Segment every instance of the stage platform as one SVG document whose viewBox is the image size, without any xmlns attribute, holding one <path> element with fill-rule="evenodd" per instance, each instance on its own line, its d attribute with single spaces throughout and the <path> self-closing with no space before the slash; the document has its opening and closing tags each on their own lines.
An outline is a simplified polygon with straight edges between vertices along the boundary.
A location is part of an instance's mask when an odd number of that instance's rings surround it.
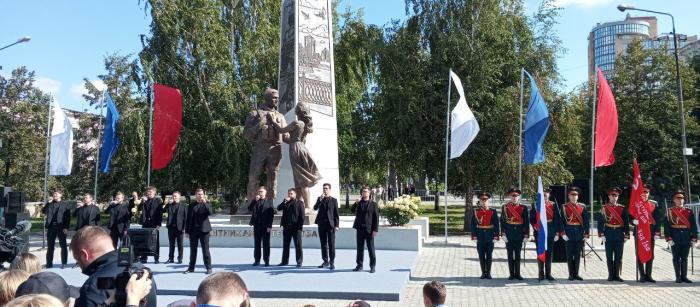
<svg viewBox="0 0 700 307">
<path fill-rule="evenodd" d="M 352 272 L 355 265 L 355 250 L 345 249 L 336 250 L 336 270 L 322 269 L 316 267 L 322 263 L 320 249 L 304 249 L 304 264 L 300 269 L 293 265 L 280 267 L 276 266 L 280 261 L 282 250 L 276 247 L 271 250 L 271 267 L 252 266 L 254 251 L 250 248 L 211 248 L 213 271 L 231 271 L 239 273 L 246 283 L 253 298 L 293 298 L 326 299 L 354 299 L 399 301 L 409 280 L 418 252 L 412 251 L 378 250 L 376 272 L 370 275 L 368 256 L 365 251 L 365 270 L 361 272 Z M 195 297 L 198 285 L 207 276 L 201 258 L 201 248 L 198 254 L 198 263 L 195 273 L 181 274 L 186 269 L 190 251 L 186 247 L 183 264 L 153 264 L 151 256 L 147 265 L 154 273 L 158 290 L 159 306 L 168 305 L 163 303 L 174 301 L 183 297 Z M 53 271 L 63 276 L 70 285 L 79 286 L 88 278 L 80 272 L 79 267 L 62 269 L 55 267 L 47 270 Z M 161 248 L 161 261 L 167 260 L 168 248 Z M 292 248 L 290 264 L 294 264 L 294 252 Z M 69 266 L 74 266 L 72 260 Z"/>
</svg>

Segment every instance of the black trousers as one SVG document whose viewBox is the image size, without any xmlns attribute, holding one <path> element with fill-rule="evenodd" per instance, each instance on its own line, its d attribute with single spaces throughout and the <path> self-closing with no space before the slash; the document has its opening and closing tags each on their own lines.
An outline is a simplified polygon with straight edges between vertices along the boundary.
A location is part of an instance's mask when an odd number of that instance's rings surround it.
<svg viewBox="0 0 700 307">
<path fill-rule="evenodd" d="M 374 238 L 371 233 L 367 233 L 366 231 L 362 230 L 357 230 L 356 233 L 357 251 L 356 260 L 357 266 L 362 267 L 364 258 L 364 246 L 366 242 L 370 260 L 370 267 L 374 268 L 376 264 L 376 259 L 374 243 Z"/>
<path fill-rule="evenodd" d="M 53 264 L 53 258 L 54 254 L 55 242 L 56 238 L 58 238 L 61 249 L 61 264 L 67 264 L 68 251 L 67 246 L 66 239 L 67 235 L 63 233 L 63 229 L 59 226 L 52 226 L 47 227 L 47 245 L 48 249 L 46 255 L 46 266 L 50 268 Z"/>
<path fill-rule="evenodd" d="M 577 276 L 579 271 L 580 261 L 581 257 L 582 249 L 584 245 L 584 241 L 574 241 L 570 240 L 565 243 L 567 264 L 569 268 L 569 276 Z"/>
<path fill-rule="evenodd" d="M 296 261 L 297 265 L 301 265 L 303 262 L 302 232 L 302 230 L 297 230 L 295 229 L 289 230 L 285 227 L 283 227 L 283 252 L 282 259 L 281 263 L 288 264 L 290 249 L 292 240 L 294 241 Z"/>
<path fill-rule="evenodd" d="M 610 276 L 619 276 L 620 272 L 623 254 L 624 246 L 624 241 L 607 241 L 606 239 L 605 246 L 606 257 L 608 270 Z"/>
<path fill-rule="evenodd" d="M 194 270 L 197 258 L 197 247 L 201 244 L 203 256 L 204 264 L 207 269 L 211 269 L 211 257 L 209 249 L 209 232 L 203 233 L 194 231 L 196 232 L 189 234 L 190 246 L 190 260 L 188 269 L 192 271 Z"/>
<path fill-rule="evenodd" d="M 155 261 L 157 262 L 159 261 L 160 241 L 160 231 L 156 231 L 156 251 L 155 255 L 153 255 Z M 141 262 L 146 262 L 148 257 L 147 255 L 142 255 L 141 258 Z M 155 227 L 147 227 L 143 226 L 143 228 L 157 228 Z"/>
<path fill-rule="evenodd" d="M 542 277 L 547 276 L 551 276 L 551 266 L 553 258 L 554 238 L 549 236 L 547 239 L 547 250 L 545 254 L 545 261 L 543 262 L 538 259 L 538 268 L 539 276 Z M 537 238 L 537 235 L 534 236 Z M 537 244 L 537 241 L 534 242 Z"/>
<path fill-rule="evenodd" d="M 121 240 L 123 242 L 124 233 L 119 231 L 118 229 L 110 229 L 110 236 L 113 242 L 113 245 L 116 249 L 118 245 L 118 242 Z"/>
<path fill-rule="evenodd" d="M 636 259 L 640 276 L 642 277 L 651 278 L 653 267 L 653 263 L 655 255 L 655 240 L 653 236 L 650 239 L 650 245 L 652 246 L 651 251 L 652 257 L 650 260 L 645 263 L 641 263 L 638 257 Z M 637 245 L 636 248 L 640 248 Z M 636 240 L 636 235 L 634 239 Z"/>
<path fill-rule="evenodd" d="M 492 255 L 494 248 L 494 242 L 490 240 L 486 242 L 477 241 L 477 249 L 480 265 L 482 270 L 482 274 L 490 273 L 490 264 L 492 260 Z"/>
<path fill-rule="evenodd" d="M 270 232 L 267 232 L 267 228 L 263 226 L 254 226 L 254 259 L 256 263 L 259 263 L 261 258 L 261 254 L 264 261 L 267 265 L 269 263 L 270 253 Z"/>
<path fill-rule="evenodd" d="M 184 232 L 178 230 L 174 227 L 168 227 L 169 252 L 168 256 L 168 260 L 174 260 L 174 252 L 177 243 L 178 255 L 178 261 L 181 261 L 183 257 L 183 240 Z"/>
<path fill-rule="evenodd" d="M 327 225 L 319 225 L 318 229 L 320 240 L 321 249 L 323 262 L 333 264 L 335 257 L 335 229 Z"/>
<path fill-rule="evenodd" d="M 691 246 L 689 243 L 681 244 L 676 243 L 671 247 L 673 263 L 674 268 L 677 272 L 676 275 L 682 277 L 687 277 L 687 267 L 688 257 Z"/>
</svg>

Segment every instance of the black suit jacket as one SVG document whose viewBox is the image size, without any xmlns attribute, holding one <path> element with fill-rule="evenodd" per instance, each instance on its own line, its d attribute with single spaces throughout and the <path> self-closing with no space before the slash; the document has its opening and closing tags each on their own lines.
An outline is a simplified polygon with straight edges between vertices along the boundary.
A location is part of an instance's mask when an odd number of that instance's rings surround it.
<svg viewBox="0 0 700 307">
<path fill-rule="evenodd" d="M 106 211 L 110 214 L 110 219 L 107 227 L 111 230 L 121 233 L 129 229 L 130 221 L 132 213 L 129 209 L 127 204 L 110 203 L 110 204 Z"/>
<path fill-rule="evenodd" d="M 303 202 L 295 199 L 296 200 L 284 201 L 277 207 L 278 211 L 283 211 L 281 226 L 288 230 L 303 230 L 305 207 Z"/>
<path fill-rule="evenodd" d="M 252 201 L 248 207 L 248 211 L 252 212 L 251 219 L 248 225 L 254 226 L 254 228 L 262 227 L 263 228 L 271 228 L 273 223 L 274 217 L 276 211 L 274 207 L 271 199 Z"/>
<path fill-rule="evenodd" d="M 148 199 L 142 202 L 142 210 L 139 222 L 145 228 L 155 228 L 162 225 L 162 221 L 164 209 L 162 200 L 159 198 L 151 198 L 153 199 Z"/>
<path fill-rule="evenodd" d="M 326 214 L 326 218 L 331 228 L 338 227 L 339 223 L 338 204 L 337 199 L 330 197 L 323 198 L 319 197 L 313 209 L 319 211 L 319 215 L 317 215 L 315 221 L 316 225 L 317 224 L 324 219 L 319 219 L 320 214 Z"/>
<path fill-rule="evenodd" d="M 358 230 L 358 231 L 362 230 L 369 234 L 378 230 L 379 216 L 379 212 L 377 204 L 373 201 L 370 200 L 368 201 L 361 200 L 361 201 L 354 203 L 351 208 L 351 212 L 355 214 L 355 219 L 353 224 L 353 228 Z"/>
<path fill-rule="evenodd" d="M 74 214 L 76 217 L 76 225 L 75 229 L 76 231 L 86 226 L 100 226 L 100 211 L 98 207 L 94 205 L 83 205 L 83 206 L 75 209 Z"/>
<path fill-rule="evenodd" d="M 167 213 L 167 217 L 166 226 L 170 229 L 175 229 L 178 231 L 184 231 L 185 229 L 188 209 L 187 206 L 179 202 L 177 203 L 171 203 L 166 206 L 165 210 Z"/>
<path fill-rule="evenodd" d="M 45 227 L 48 228 L 54 223 L 62 229 L 68 229 L 70 224 L 71 215 L 70 210 L 67 203 L 63 202 L 58 202 L 54 201 L 43 207 L 42 211 L 46 216 L 46 220 Z"/>
<path fill-rule="evenodd" d="M 213 210 L 211 204 L 207 202 L 203 203 L 194 202 L 189 205 L 187 209 L 186 227 L 186 231 L 189 235 L 196 232 L 199 233 L 207 233 L 212 230 L 211 225 L 209 220 L 209 216 L 213 214 Z"/>
</svg>

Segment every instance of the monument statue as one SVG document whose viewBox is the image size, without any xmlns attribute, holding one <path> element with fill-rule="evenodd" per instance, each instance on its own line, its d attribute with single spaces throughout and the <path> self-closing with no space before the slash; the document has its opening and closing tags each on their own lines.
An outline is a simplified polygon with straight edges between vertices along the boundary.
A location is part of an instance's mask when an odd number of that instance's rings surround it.
<svg viewBox="0 0 700 307">
<path fill-rule="evenodd" d="M 314 186 L 321 178 L 319 171 L 310 153 L 305 144 L 307 135 L 313 132 L 313 124 L 309 106 L 304 103 L 297 103 L 295 110 L 296 120 L 285 126 L 277 123 L 270 113 L 267 120 L 274 126 L 277 131 L 284 134 L 283 141 L 289 145 L 289 157 L 293 175 L 294 187 L 302 197 L 307 211 L 310 207 L 310 201 L 309 188 Z"/>
<path fill-rule="evenodd" d="M 259 183 L 260 177 L 264 171 L 266 178 L 266 187 L 268 192 L 267 197 L 274 199 L 277 188 L 277 179 L 279 172 L 279 167 L 282 155 L 281 150 L 281 146 L 283 135 L 275 126 L 286 126 L 286 121 L 283 115 L 277 111 L 279 98 L 277 90 L 268 88 L 264 94 L 266 104 L 260 109 L 252 111 L 247 118 L 243 132 L 245 138 L 253 142 L 254 146 L 253 152 L 251 157 L 247 188 L 247 202 L 254 200 Z"/>
</svg>

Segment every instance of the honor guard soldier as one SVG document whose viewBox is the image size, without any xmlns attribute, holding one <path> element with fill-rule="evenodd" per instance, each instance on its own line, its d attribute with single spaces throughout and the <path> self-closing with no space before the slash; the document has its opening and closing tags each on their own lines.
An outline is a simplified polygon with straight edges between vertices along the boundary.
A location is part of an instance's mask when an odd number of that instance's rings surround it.
<svg viewBox="0 0 700 307">
<path fill-rule="evenodd" d="M 520 189 L 513 187 L 506 193 L 512 198 L 508 203 L 502 206 L 500 220 L 501 230 L 501 234 L 506 245 L 509 271 L 509 280 L 517 279 L 518 280 L 523 280 L 520 271 L 520 256 L 523 246 L 524 240 L 529 238 L 529 218 L 527 206 L 520 204 L 520 197 L 522 193 Z"/>
<path fill-rule="evenodd" d="M 639 272 L 639 282 L 649 282 L 653 283 L 657 282 L 652 278 L 652 273 L 654 253 L 654 245 L 656 240 L 661 238 L 660 229 L 661 221 L 663 218 L 663 212 L 661 208 L 659 208 L 657 202 L 649 199 L 651 187 L 649 184 L 644 184 L 641 196 L 643 202 L 649 215 L 649 220 L 650 234 L 652 234 L 650 241 L 652 247 L 651 252 L 652 258 L 645 263 L 640 262 L 639 258 L 636 259 Z M 632 224 L 636 226 L 639 222 L 635 219 L 632 219 Z M 633 231 L 634 234 L 636 238 L 636 231 Z"/>
<path fill-rule="evenodd" d="M 492 255 L 494 247 L 494 243 L 500 239 L 500 234 L 497 211 L 489 207 L 488 202 L 492 195 L 487 192 L 480 192 L 479 197 L 480 201 L 471 218 L 471 232 L 472 240 L 477 240 L 477 248 L 482 274 L 480 279 L 491 279 L 491 273 Z"/>
<path fill-rule="evenodd" d="M 556 280 L 552 276 L 551 266 L 553 257 L 553 251 L 554 243 L 560 239 L 560 234 L 562 231 L 562 226 L 559 208 L 549 200 L 551 189 L 546 187 L 544 190 L 545 206 L 547 222 L 547 249 L 544 262 L 538 260 L 538 280 L 542 281 L 545 278 L 550 281 Z M 533 227 L 533 237 L 538 239 L 539 215 L 536 209 L 536 204 L 535 203 L 530 211 L 530 222 Z M 536 239 L 535 242 L 539 242 Z"/>
<path fill-rule="evenodd" d="M 583 280 L 579 274 L 580 261 L 585 241 L 589 236 L 589 220 L 585 204 L 579 203 L 578 198 L 581 190 L 575 186 L 568 189 L 568 197 L 569 201 L 565 204 L 563 209 L 564 213 L 564 232 L 562 236 L 566 243 L 566 256 L 569 275 L 568 280 Z"/>
<path fill-rule="evenodd" d="M 607 190 L 608 200 L 602 207 L 600 220 L 598 223 L 598 234 L 602 242 L 605 246 L 608 274 L 607 281 L 616 281 L 623 282 L 620 276 L 624 246 L 624 244 L 629 238 L 629 215 L 626 207 L 618 203 L 619 196 L 622 191 L 616 187 L 612 187 Z"/>
<path fill-rule="evenodd" d="M 695 215 L 689 208 L 684 207 L 685 192 L 679 190 L 673 194 L 674 207 L 667 209 L 667 216 L 664 227 L 666 240 L 671 247 L 673 260 L 673 264 L 676 278 L 676 283 L 692 283 L 687 277 L 688 261 L 688 256 L 689 250 L 693 244 L 697 242 L 698 232 Z"/>
</svg>

